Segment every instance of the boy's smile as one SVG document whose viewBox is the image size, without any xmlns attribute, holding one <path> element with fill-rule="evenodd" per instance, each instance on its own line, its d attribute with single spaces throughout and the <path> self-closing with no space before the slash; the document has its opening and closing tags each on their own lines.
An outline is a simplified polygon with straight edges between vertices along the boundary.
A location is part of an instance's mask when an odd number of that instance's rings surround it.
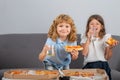
<svg viewBox="0 0 120 80">
<path fill-rule="evenodd" d="M 61 24 L 60 22 L 57 26 L 57 32 L 60 38 L 62 38 L 66 39 L 69 34 L 71 30 L 71 28 L 70 24 L 63 22 Z"/>
</svg>

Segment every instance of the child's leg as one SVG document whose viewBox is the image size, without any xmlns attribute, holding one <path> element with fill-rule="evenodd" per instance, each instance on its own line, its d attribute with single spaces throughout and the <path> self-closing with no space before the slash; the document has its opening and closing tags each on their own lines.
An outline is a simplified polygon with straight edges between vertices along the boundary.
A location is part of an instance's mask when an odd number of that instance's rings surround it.
<svg viewBox="0 0 120 80">
<path fill-rule="evenodd" d="M 49 65 L 50 66 L 45 66 L 45 69 L 48 70 L 55 70 L 54 67 Z"/>
<path fill-rule="evenodd" d="M 44 66 L 46 70 L 56 70 L 56 68 L 52 65 L 46 62 L 44 62 L 44 65 L 46 66 Z"/>
<path fill-rule="evenodd" d="M 95 68 L 104 69 L 106 72 L 109 78 L 109 80 L 113 80 L 111 78 L 111 70 L 107 62 L 99 61 L 95 61 L 97 62 L 90 62 L 86 64 L 83 68 L 84 69 L 91 68 Z"/>
<path fill-rule="evenodd" d="M 69 66 L 65 66 L 64 65 L 63 70 L 65 70 L 69 69 Z"/>
<path fill-rule="evenodd" d="M 109 78 L 109 80 L 112 80 L 111 75 L 111 70 L 109 66 L 108 62 L 103 62 L 103 66 L 104 64 L 103 68 L 106 72 Z"/>
</svg>

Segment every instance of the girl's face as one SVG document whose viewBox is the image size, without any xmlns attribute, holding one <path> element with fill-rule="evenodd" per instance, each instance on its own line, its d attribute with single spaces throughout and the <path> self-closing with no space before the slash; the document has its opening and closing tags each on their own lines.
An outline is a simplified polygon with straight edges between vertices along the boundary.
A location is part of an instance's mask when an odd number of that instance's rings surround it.
<svg viewBox="0 0 120 80">
<path fill-rule="evenodd" d="M 57 32 L 60 38 L 65 38 L 70 34 L 71 28 L 70 24 L 63 22 L 61 24 L 60 22 L 57 26 Z"/>
<path fill-rule="evenodd" d="M 100 22 L 95 19 L 93 19 L 89 24 L 89 29 L 92 33 L 94 27 L 95 31 L 96 29 L 96 33 L 99 33 L 102 28 L 102 26 Z"/>
</svg>

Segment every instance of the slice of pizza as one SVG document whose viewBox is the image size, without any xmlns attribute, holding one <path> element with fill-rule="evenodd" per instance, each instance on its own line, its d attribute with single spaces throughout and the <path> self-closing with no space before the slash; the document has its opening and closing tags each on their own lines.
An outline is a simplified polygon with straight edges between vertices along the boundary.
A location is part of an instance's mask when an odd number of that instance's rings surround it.
<svg viewBox="0 0 120 80">
<path fill-rule="evenodd" d="M 77 71 L 73 72 L 75 71 L 71 72 L 66 72 L 65 75 L 68 76 L 80 76 L 81 72 Z"/>
<path fill-rule="evenodd" d="M 13 70 L 9 72 L 11 73 L 9 74 L 14 75 L 26 75 L 27 74 L 27 70 Z"/>
<path fill-rule="evenodd" d="M 83 50 L 83 47 L 79 45 L 75 46 L 73 46 L 73 49 L 78 50 L 78 51 Z"/>
<path fill-rule="evenodd" d="M 79 45 L 75 46 L 71 46 L 67 45 L 66 47 L 65 45 L 65 51 L 70 52 L 73 50 L 79 50 L 77 51 L 83 50 L 83 47 Z"/>
<path fill-rule="evenodd" d="M 93 72 L 82 72 L 78 71 L 74 71 L 72 72 L 68 72 L 64 74 L 67 76 L 76 76 L 87 77 L 91 77 L 95 75 Z"/>
<path fill-rule="evenodd" d="M 96 75 L 94 73 L 90 72 L 82 72 L 81 75 L 83 77 L 90 77 Z"/>
<path fill-rule="evenodd" d="M 113 39 L 115 38 L 110 37 L 106 42 L 107 44 L 112 45 L 115 43 L 117 43 L 117 40 Z"/>
<path fill-rule="evenodd" d="M 21 74 L 23 72 L 19 70 L 14 70 L 13 72 L 12 70 L 10 74 L 12 75 L 17 74 Z"/>
</svg>

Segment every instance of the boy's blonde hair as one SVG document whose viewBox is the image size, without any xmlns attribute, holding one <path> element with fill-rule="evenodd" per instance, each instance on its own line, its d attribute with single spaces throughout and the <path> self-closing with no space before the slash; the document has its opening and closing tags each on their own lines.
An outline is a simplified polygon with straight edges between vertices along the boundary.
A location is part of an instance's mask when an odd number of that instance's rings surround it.
<svg viewBox="0 0 120 80">
<path fill-rule="evenodd" d="M 48 37 L 52 39 L 53 41 L 57 41 L 56 40 L 59 36 L 57 32 L 57 25 L 60 23 L 65 22 L 69 24 L 70 24 L 71 28 L 70 34 L 67 36 L 69 42 L 73 42 L 77 40 L 77 35 L 76 28 L 74 22 L 70 16 L 65 14 L 61 14 L 57 17 L 55 18 L 57 19 L 55 19 L 50 27 L 49 31 L 48 32 Z"/>
</svg>

